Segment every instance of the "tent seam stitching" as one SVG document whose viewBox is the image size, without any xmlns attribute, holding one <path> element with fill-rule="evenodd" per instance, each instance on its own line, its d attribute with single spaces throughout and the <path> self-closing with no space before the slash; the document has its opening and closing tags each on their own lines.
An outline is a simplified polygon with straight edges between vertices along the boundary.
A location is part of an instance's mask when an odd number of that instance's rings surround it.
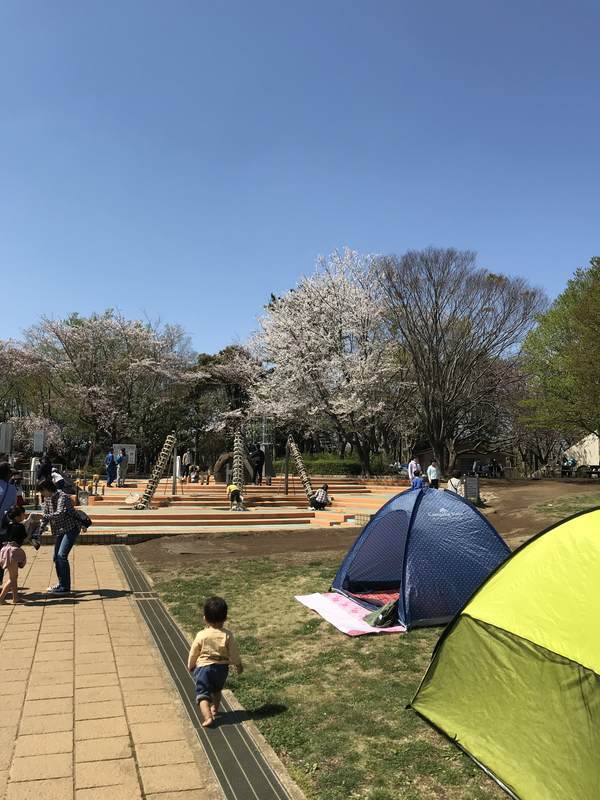
<svg viewBox="0 0 600 800">
<path fill-rule="evenodd" d="M 502 632 L 521 641 L 525 642 L 548 653 L 552 654 L 561 658 L 573 665 L 577 666 L 586 671 L 591 673 L 600 679 L 600 673 L 594 669 L 583 664 L 563 654 L 538 643 L 533 640 L 490 622 L 479 618 L 465 612 L 461 613 L 461 617 L 465 617 L 480 625 L 485 628 L 488 627 Z"/>
</svg>

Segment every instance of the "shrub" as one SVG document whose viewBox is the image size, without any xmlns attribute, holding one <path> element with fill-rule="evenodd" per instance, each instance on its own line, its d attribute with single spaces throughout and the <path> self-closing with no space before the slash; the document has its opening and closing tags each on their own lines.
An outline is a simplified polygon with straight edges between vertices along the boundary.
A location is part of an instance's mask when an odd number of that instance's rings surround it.
<svg viewBox="0 0 600 800">
<path fill-rule="evenodd" d="M 329 453 L 313 454 L 302 456 L 309 475 L 356 476 L 360 476 L 362 472 L 361 465 L 355 457 L 343 458 Z M 373 475 L 393 475 L 397 474 L 388 466 L 389 461 L 385 456 L 377 455 L 371 460 L 371 471 Z M 274 468 L 278 474 L 283 474 L 285 469 L 285 459 L 274 461 Z M 290 457 L 290 474 L 296 475 L 294 460 Z"/>
</svg>

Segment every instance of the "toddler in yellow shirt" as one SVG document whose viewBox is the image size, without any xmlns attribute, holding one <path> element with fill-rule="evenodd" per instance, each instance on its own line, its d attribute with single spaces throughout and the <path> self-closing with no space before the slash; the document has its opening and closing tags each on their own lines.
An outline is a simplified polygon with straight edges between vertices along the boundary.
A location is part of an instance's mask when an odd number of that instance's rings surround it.
<svg viewBox="0 0 600 800">
<path fill-rule="evenodd" d="M 188 669 L 193 673 L 196 684 L 196 700 L 203 720 L 202 727 L 209 727 L 213 725 L 218 712 L 221 699 L 221 693 L 227 679 L 230 665 L 235 665 L 238 674 L 243 673 L 243 666 L 233 633 L 224 627 L 229 609 L 226 602 L 222 597 L 214 596 L 206 599 L 203 609 L 206 627 L 196 635 L 191 647 L 188 658 Z"/>
</svg>

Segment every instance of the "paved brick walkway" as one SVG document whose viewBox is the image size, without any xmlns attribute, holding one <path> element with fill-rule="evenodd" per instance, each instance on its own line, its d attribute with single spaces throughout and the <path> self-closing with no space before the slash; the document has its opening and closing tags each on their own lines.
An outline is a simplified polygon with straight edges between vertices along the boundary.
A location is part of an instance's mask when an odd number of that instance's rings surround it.
<svg viewBox="0 0 600 800">
<path fill-rule="evenodd" d="M 37 552 L 27 548 L 29 563 L 19 576 L 30 602 L 13 608 L 12 603 L 0 607 L 0 798 L 11 800 L 220 800 L 222 795 L 163 664 L 129 593 L 109 547 L 80 545 L 72 551 L 73 586 L 77 594 L 72 598 L 52 598 L 43 592 L 55 579 L 49 546 Z"/>
</svg>

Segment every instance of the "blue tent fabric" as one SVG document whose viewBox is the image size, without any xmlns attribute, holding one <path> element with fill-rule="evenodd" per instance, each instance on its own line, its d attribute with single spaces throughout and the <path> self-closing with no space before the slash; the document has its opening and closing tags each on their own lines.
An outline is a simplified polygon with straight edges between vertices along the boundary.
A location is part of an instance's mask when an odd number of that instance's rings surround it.
<svg viewBox="0 0 600 800">
<path fill-rule="evenodd" d="M 417 626 L 443 624 L 454 617 L 484 580 L 509 556 L 511 551 L 487 519 L 472 505 L 455 493 L 427 488 L 409 490 L 397 495 L 382 507 L 364 529 L 346 556 L 332 584 L 332 589 L 346 595 L 384 591 L 399 591 L 398 622 L 408 629 Z M 375 608 L 375 604 L 360 600 L 366 607 Z"/>
</svg>

